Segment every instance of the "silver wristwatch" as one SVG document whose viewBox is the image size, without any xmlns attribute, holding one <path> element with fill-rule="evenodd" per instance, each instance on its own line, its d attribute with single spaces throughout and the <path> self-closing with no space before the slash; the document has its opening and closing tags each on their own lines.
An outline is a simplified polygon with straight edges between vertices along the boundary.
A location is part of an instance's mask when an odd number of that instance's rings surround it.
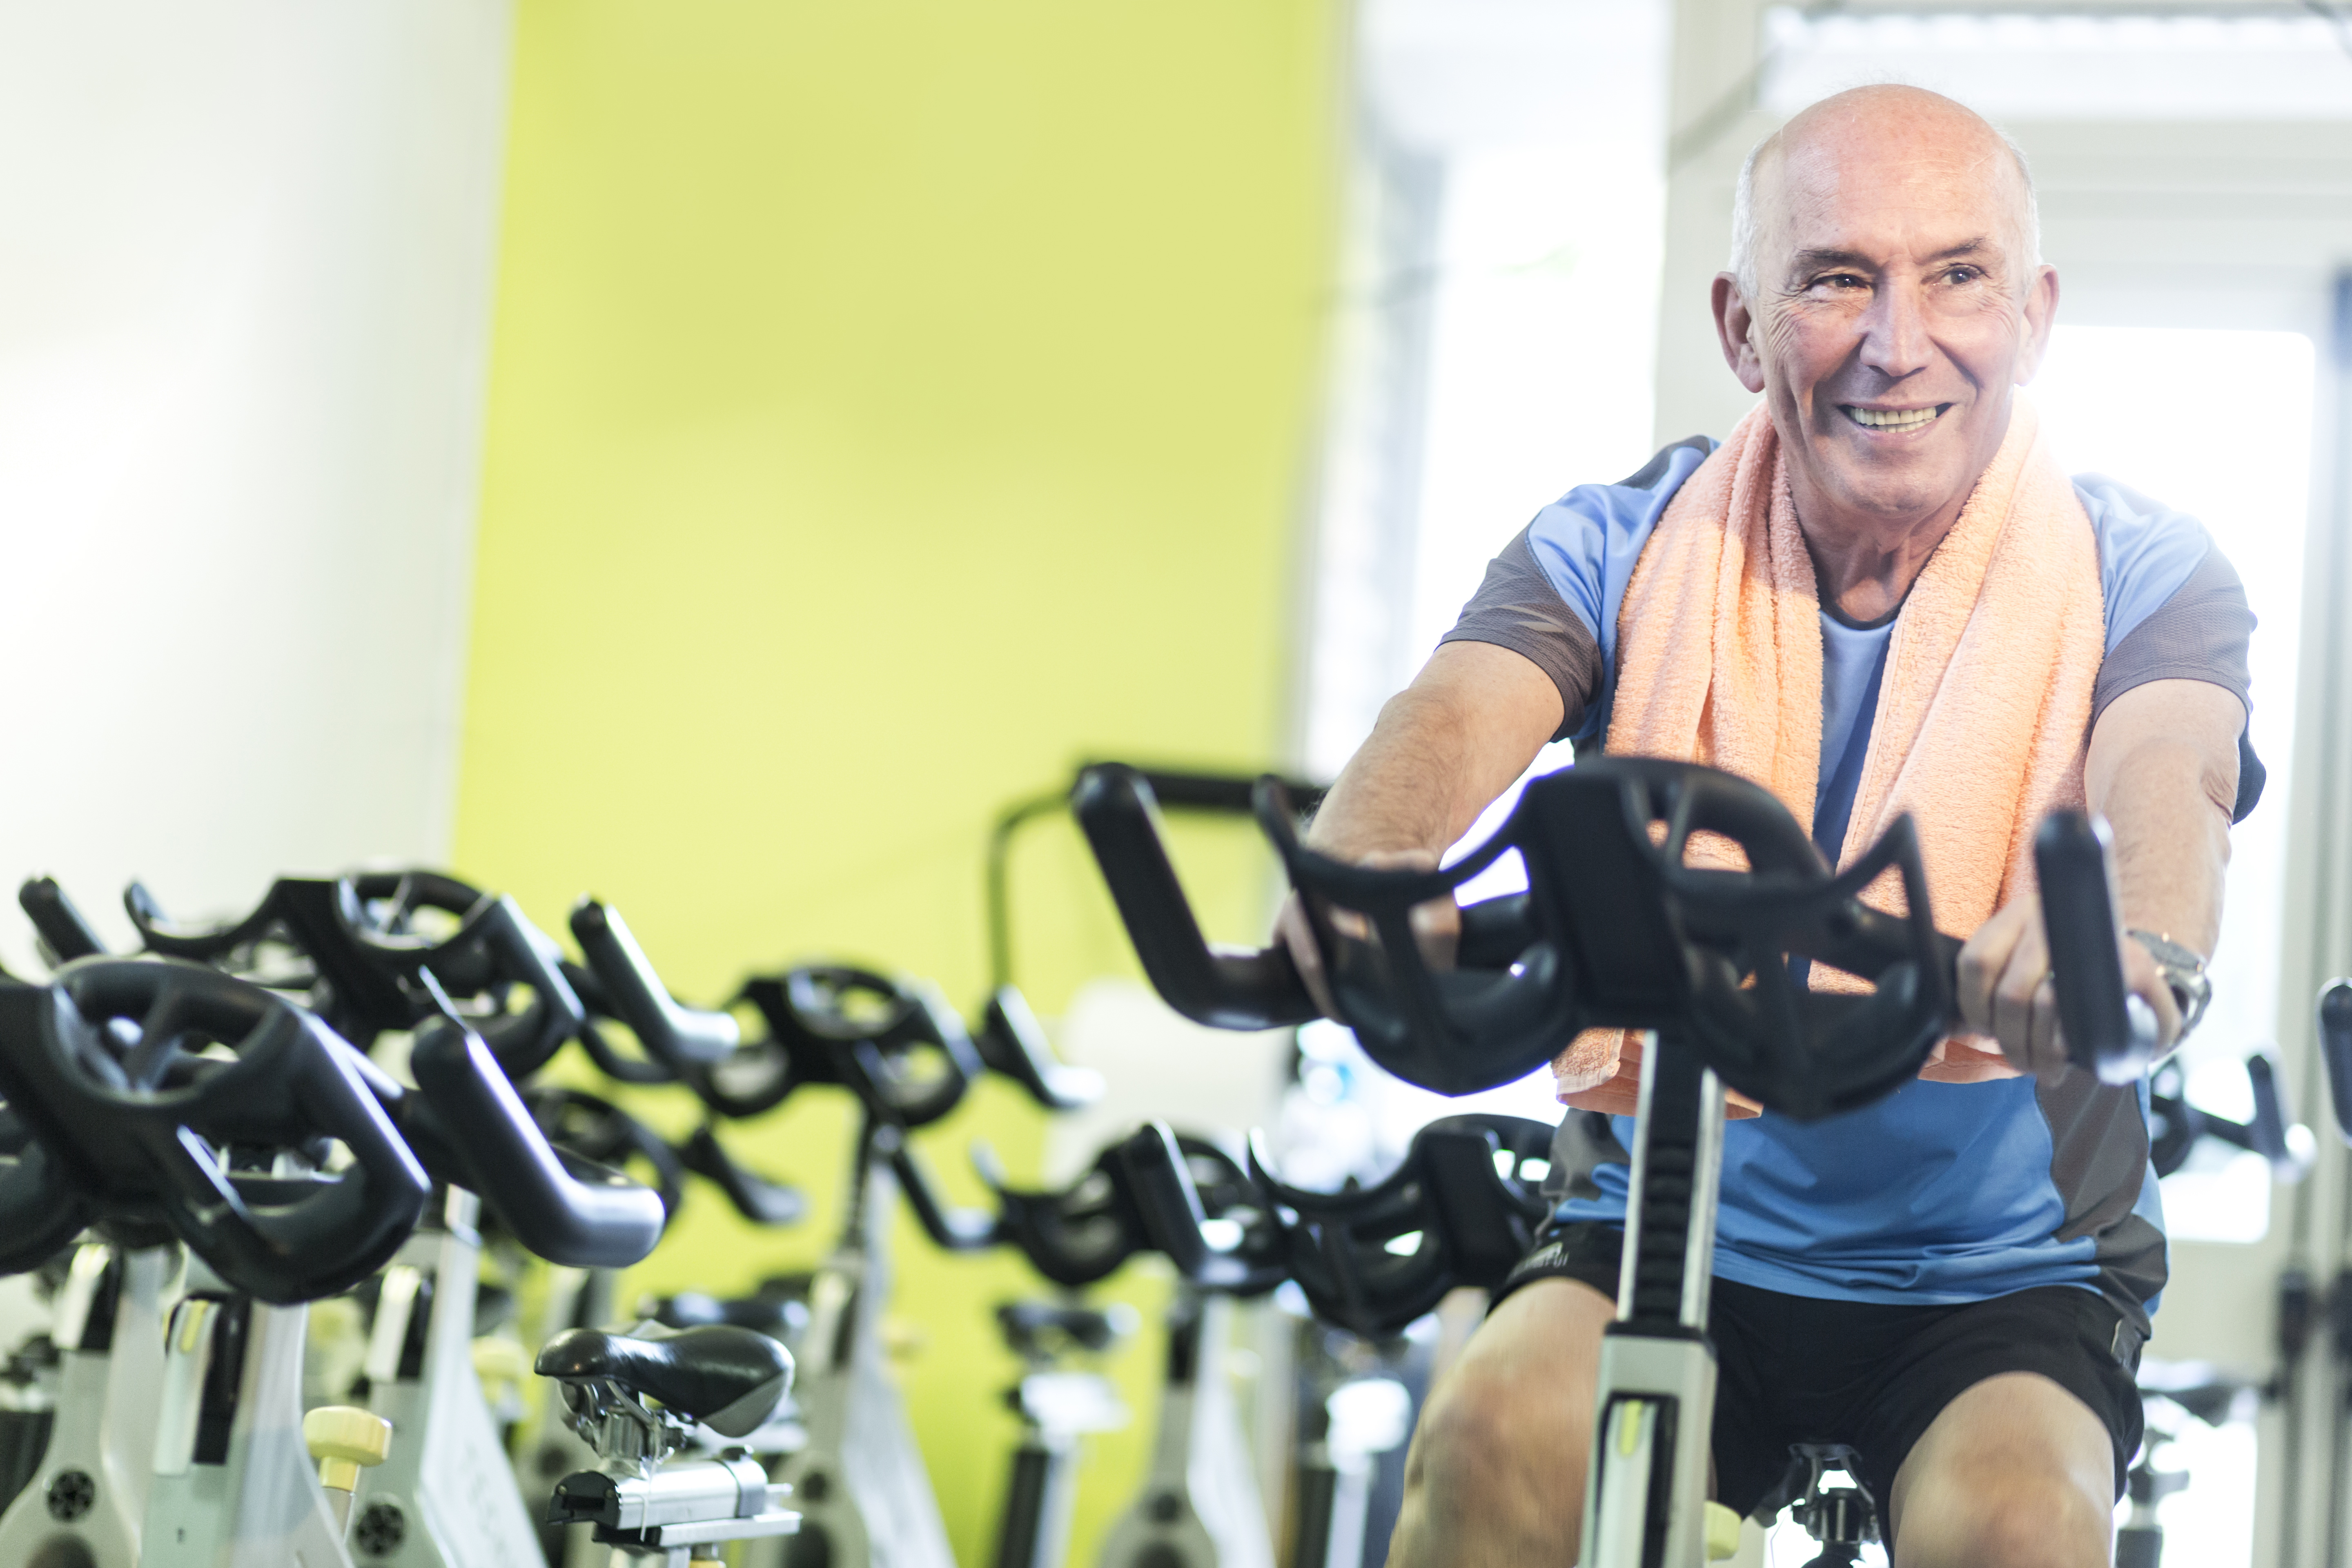
<svg viewBox="0 0 2352 1568">
<path fill-rule="evenodd" d="M 2132 928 L 2125 933 L 2137 941 L 2149 952 L 2168 989 L 2173 993 L 2182 1019 L 2177 1038 L 2185 1038 L 2201 1019 L 2211 999 L 2211 983 L 2206 973 L 2204 958 L 2189 949 L 2161 935 Z"/>
</svg>

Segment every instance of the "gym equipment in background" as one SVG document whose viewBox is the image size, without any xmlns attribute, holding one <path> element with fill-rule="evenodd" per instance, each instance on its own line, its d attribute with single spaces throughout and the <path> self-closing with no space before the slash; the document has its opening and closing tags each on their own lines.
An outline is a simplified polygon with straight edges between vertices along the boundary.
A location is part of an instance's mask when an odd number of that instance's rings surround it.
<svg viewBox="0 0 2352 1568">
<path fill-rule="evenodd" d="M 1549 1208 L 1540 1191 L 1556 1129 L 1543 1122 L 1488 1112 L 1442 1117 L 1416 1132 L 1401 1163 L 1380 1182 L 1326 1193 L 1284 1184 L 1261 1135 L 1250 1141 L 1250 1172 L 1281 1240 L 1283 1262 L 1317 1320 L 1373 1346 L 1391 1340 L 1459 1287 L 1494 1290 L 1528 1251 Z M 1410 1400 L 1402 1385 L 1381 1377 L 1340 1380 L 1321 1400 L 1324 1420 L 1300 1436 L 1290 1562 L 1300 1568 L 1352 1568 L 1362 1562 L 1371 1456 L 1396 1447 L 1409 1435 Z"/>
<path fill-rule="evenodd" d="M 0 1518 L 0 1562 L 31 1564 L 65 1554 L 64 1542 L 78 1546 L 90 1568 L 136 1568 L 163 1363 L 162 1300 L 177 1260 L 167 1245 L 130 1247 L 89 1240 L 75 1247 L 66 1280 L 56 1296 L 51 1336 L 58 1354 L 53 1422 L 35 1471 Z"/>
<path fill-rule="evenodd" d="M 1168 1343 L 1152 1453 L 1142 1493 L 1112 1527 L 1098 1559 L 1103 1568 L 1270 1568 L 1275 1556 L 1239 1421 L 1222 1368 L 1234 1297 L 1264 1295 L 1285 1277 L 1275 1241 L 1245 1172 L 1215 1143 L 1152 1123 L 1102 1150 L 1087 1174 L 1061 1193 L 1012 1189 L 985 1149 L 975 1151 L 976 1163 L 998 1201 L 993 1237 L 1017 1247 L 1041 1275 L 1069 1289 L 1102 1280 L 1139 1251 L 1166 1256 L 1179 1277 L 1165 1319 Z M 1009 1514 L 999 1537 L 1066 1535 L 1066 1521 L 1037 1523 Z"/>
<path fill-rule="evenodd" d="M 54 1163 L 47 1201 L 86 1220 L 112 1215 L 146 1227 L 168 1226 L 190 1252 L 186 1291 L 173 1310 L 164 1347 L 139 1562 L 159 1568 L 180 1564 L 346 1563 L 341 1524 L 305 1457 L 300 1386 L 305 1302 L 343 1289 L 384 1263 L 422 1213 L 428 1183 L 370 1085 L 360 1057 L 318 1021 L 272 994 L 190 964 L 89 960 L 66 967 L 48 985 L 0 987 L 0 1089 Z M 341 1142 L 352 1163 L 334 1173 L 316 1170 L 310 1159 L 323 1137 Z M 8 1195 L 25 1198 L 28 1162 L 18 1158 Z"/>
<path fill-rule="evenodd" d="M 1123 1427 L 1129 1415 L 1108 1379 L 1094 1372 L 1070 1368 L 1066 1362 L 1072 1353 L 1100 1355 L 1135 1331 L 1133 1310 L 1030 1300 L 1007 1303 L 997 1308 L 997 1318 L 1007 1345 L 1024 1363 L 1024 1373 L 1005 1396 L 1023 1422 L 1023 1437 L 1013 1453 L 992 1559 L 993 1568 L 1060 1568 L 1066 1559 L 1079 1443 L 1087 1435 Z"/>
<path fill-rule="evenodd" d="M 1846 872 L 1832 876 L 1803 830 L 1769 791 L 1713 768 L 1654 759 L 1604 757 L 1534 780 L 1496 835 L 1453 866 L 1435 871 L 1375 870 L 1329 860 L 1298 843 L 1295 812 L 1277 781 L 1260 784 L 1256 814 L 1299 892 L 1335 1003 L 1369 1056 L 1401 1077 L 1444 1093 L 1463 1093 L 1524 1077 L 1580 1027 L 1645 1029 L 1618 1321 L 1604 1342 L 1580 1561 L 1591 1568 L 1685 1568 L 1736 1549 L 1738 1520 L 1706 1500 L 1714 1362 L 1705 1336 L 1726 1085 L 1782 1113 L 1811 1120 L 1870 1102 L 1911 1078 L 1955 1019 L 1952 968 L 1959 944 L 1936 931 L 1914 834 L 1902 818 Z M 1262 1028 L 1301 1020 L 1313 1011 L 1286 950 L 1214 953 L 1202 939 L 1154 824 L 1150 791 L 1131 771 L 1101 766 L 1081 777 L 1074 804 L 1150 979 L 1177 1010 L 1213 1026 Z M 2098 826 L 2062 812 L 2045 822 L 2035 843 L 2059 1005 L 2071 1055 L 2109 1081 L 2127 1081 L 2148 1062 L 2149 1022 L 2124 992 L 2105 844 Z M 1458 968 L 1433 972 L 1411 928 L 1412 907 L 1442 898 L 1514 848 L 1525 860 L 1529 893 L 1465 908 Z M 1789 973 L 1794 955 L 1872 980 L 1867 994 L 1811 993 Z M 1747 872 L 1689 865 L 1693 834 L 1727 837 L 1746 854 Z M 1903 884 L 1908 914 L 1893 917 L 1861 901 L 1860 891 L 1891 869 Z M 1369 935 L 1342 931 L 1340 912 L 1361 918 Z"/>
</svg>

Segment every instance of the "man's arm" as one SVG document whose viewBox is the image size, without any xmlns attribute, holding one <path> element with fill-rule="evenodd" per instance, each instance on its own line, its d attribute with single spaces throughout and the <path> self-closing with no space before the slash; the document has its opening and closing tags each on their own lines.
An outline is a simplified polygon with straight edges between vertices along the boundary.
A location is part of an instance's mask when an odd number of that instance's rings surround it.
<svg viewBox="0 0 2352 1568">
<path fill-rule="evenodd" d="M 1552 678 L 1526 656 L 1490 643 L 1456 641 L 1442 644 L 1410 686 L 1385 704 L 1373 729 L 1324 800 L 1307 836 L 1307 846 L 1335 858 L 1380 865 L 1432 865 L 1519 775 L 1562 723 L 1564 702 Z M 1294 897 L 1285 903 L 1276 926 L 1319 1005 L 1331 1011 L 1316 946 Z M 1440 910 L 1430 934 L 1452 928 Z"/>
<path fill-rule="evenodd" d="M 2115 698 L 2094 728 L 2084 771 L 2089 808 L 2106 816 L 2113 831 L 2122 921 L 2210 956 L 2218 936 L 2245 710 L 2232 691 L 2204 681 L 2175 679 L 2147 682 Z M 2051 1078 L 2064 1068 L 2038 898 L 2012 900 L 1969 939 L 1959 963 L 1959 1003 L 1969 1026 L 1997 1038 L 2012 1064 Z M 2163 1048 L 2176 1042 L 2180 1021 L 2176 1002 L 2147 952 L 2137 940 L 2122 941 L 2126 983 L 2157 1012 Z"/>
</svg>

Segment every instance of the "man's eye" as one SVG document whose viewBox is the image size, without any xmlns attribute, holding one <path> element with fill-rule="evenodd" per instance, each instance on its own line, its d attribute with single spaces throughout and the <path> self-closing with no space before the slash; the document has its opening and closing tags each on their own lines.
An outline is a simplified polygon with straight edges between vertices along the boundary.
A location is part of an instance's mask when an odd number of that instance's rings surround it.
<svg viewBox="0 0 2352 1568">
<path fill-rule="evenodd" d="M 1837 290 L 1865 289 L 1869 286 L 1866 280 L 1854 274 L 1834 274 L 1826 276 L 1817 280 L 1817 286 Z"/>
<path fill-rule="evenodd" d="M 1965 284 L 1974 282 L 1982 277 L 1982 270 L 1969 266 L 1961 266 L 1948 269 L 1946 276 L 1947 281 L 1957 284 Z"/>
</svg>

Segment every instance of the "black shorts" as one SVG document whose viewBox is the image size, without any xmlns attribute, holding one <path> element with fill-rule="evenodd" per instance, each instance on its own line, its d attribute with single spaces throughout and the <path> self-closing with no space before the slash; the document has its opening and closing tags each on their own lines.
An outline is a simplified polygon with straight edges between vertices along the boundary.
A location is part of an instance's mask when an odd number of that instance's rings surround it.
<svg viewBox="0 0 2352 1568">
<path fill-rule="evenodd" d="M 2069 1286 L 2035 1288 L 1977 1302 L 1946 1306 L 1894 1306 L 1792 1296 L 1717 1278 L 1712 1287 L 1709 1330 L 1720 1369 L 1712 1440 L 1718 1500 L 1746 1515 L 1779 1497 L 1795 1443 L 1845 1444 L 1860 1456 L 1860 1479 L 1878 1502 L 1883 1530 L 1895 1476 L 1913 1447 L 1949 1402 L 1976 1383 L 2007 1372 L 2041 1373 L 2076 1396 L 2105 1424 L 2114 1443 L 2116 1497 L 2143 1433 L 2143 1407 L 2135 1384 L 2140 1342 L 2113 1306 L 2094 1291 Z M 1582 1222 L 1550 1226 L 1495 1298 L 1540 1278 L 1570 1278 L 1616 1299 L 1623 1231 L 1616 1226 Z"/>
</svg>

